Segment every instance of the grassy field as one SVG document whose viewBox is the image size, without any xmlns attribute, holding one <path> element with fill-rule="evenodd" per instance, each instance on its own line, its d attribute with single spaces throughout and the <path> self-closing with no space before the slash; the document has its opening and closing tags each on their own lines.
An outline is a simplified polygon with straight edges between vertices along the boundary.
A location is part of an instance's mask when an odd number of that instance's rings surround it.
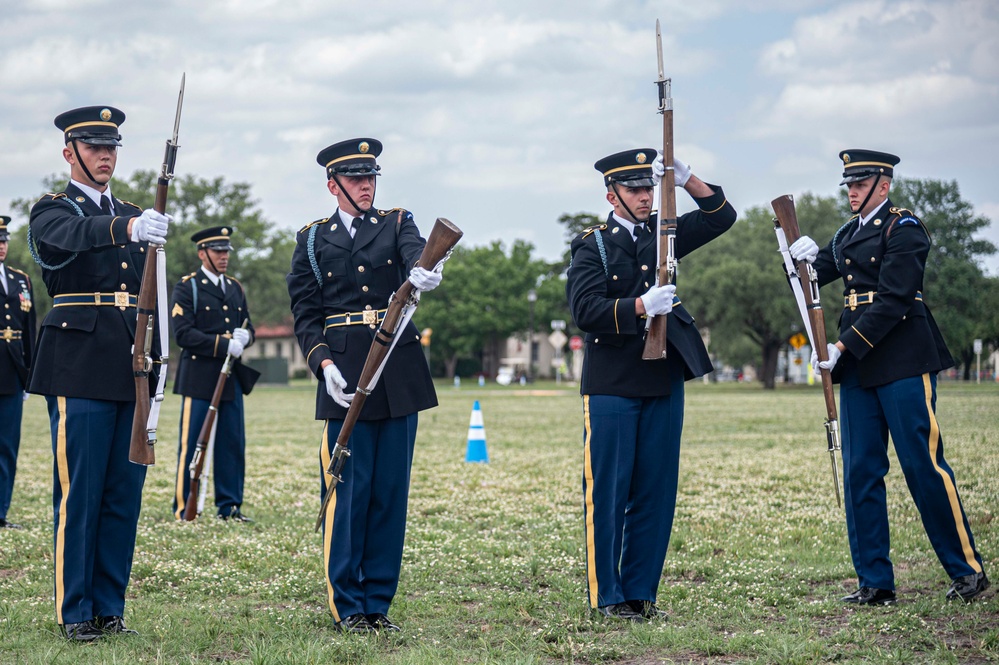
<svg viewBox="0 0 999 665">
<path fill-rule="evenodd" d="M 16 487 L 9 517 L 26 529 L 0 532 L 0 663 L 524 663 L 818 663 L 822 662 L 979 663 L 999 661 L 999 602 L 991 589 L 980 603 L 956 604 L 943 600 L 949 581 L 935 558 L 895 461 L 888 479 L 893 549 L 900 602 L 894 608 L 848 609 L 836 599 L 855 588 L 842 511 L 836 508 L 822 424 L 824 409 L 818 388 L 785 388 L 768 392 L 753 385 L 689 383 L 676 525 L 660 587 L 659 604 L 671 614 L 667 624 L 623 625 L 592 617 L 585 600 L 581 506 L 581 404 L 573 387 L 541 383 L 530 388 L 440 388 L 441 406 L 421 415 L 402 580 L 391 614 L 405 631 L 395 636 L 343 636 L 334 632 L 325 599 L 320 537 L 311 530 L 318 504 L 317 450 L 321 426 L 313 420 L 313 387 L 258 388 L 247 401 L 248 465 L 245 511 L 257 521 L 249 526 L 203 519 L 191 524 L 175 524 L 170 511 L 179 400 L 166 401 L 157 464 L 147 476 L 126 619 L 141 635 L 76 646 L 59 637 L 52 604 L 51 455 L 44 399 L 34 396 L 27 403 Z M 942 383 L 937 405 L 946 447 L 978 545 L 996 579 L 999 458 L 994 448 L 999 427 L 999 386 Z M 490 464 L 464 463 L 469 413 L 475 399 L 484 413 Z"/>
</svg>

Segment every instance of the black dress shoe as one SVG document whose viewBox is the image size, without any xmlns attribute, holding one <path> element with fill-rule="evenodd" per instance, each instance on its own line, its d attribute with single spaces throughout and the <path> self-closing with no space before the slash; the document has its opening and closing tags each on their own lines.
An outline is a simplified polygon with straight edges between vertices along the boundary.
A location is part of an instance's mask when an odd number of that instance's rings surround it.
<svg viewBox="0 0 999 665">
<path fill-rule="evenodd" d="M 344 618 L 334 626 L 341 632 L 348 633 L 372 633 L 376 629 L 369 623 L 364 614 L 358 613 Z"/>
<path fill-rule="evenodd" d="M 966 602 L 970 602 L 990 587 L 990 583 L 985 572 L 971 574 L 954 579 L 951 586 L 946 595 L 947 600 L 955 600 L 960 598 Z"/>
<path fill-rule="evenodd" d="M 862 605 L 877 605 L 884 606 L 896 604 L 896 595 L 894 590 L 879 589 L 870 587 L 861 587 L 855 592 L 842 598 L 840 602 Z"/>
<path fill-rule="evenodd" d="M 636 601 L 627 601 L 627 604 L 644 619 L 648 621 L 664 621 L 668 620 L 668 614 L 664 610 L 660 610 L 653 601 Z"/>
<path fill-rule="evenodd" d="M 102 630 L 98 628 L 93 620 L 90 620 L 77 623 L 69 623 L 60 626 L 64 636 L 68 639 L 74 641 L 89 642 L 101 638 L 104 634 Z"/>
<path fill-rule="evenodd" d="M 390 620 L 387 615 L 379 613 L 365 615 L 369 624 L 376 630 L 383 630 L 387 632 L 401 632 L 401 628 Z"/>
<path fill-rule="evenodd" d="M 109 634 L 138 635 L 137 631 L 127 628 L 121 616 L 109 616 L 107 617 L 95 617 L 94 623 L 104 634 Z"/>
<path fill-rule="evenodd" d="M 250 518 L 242 514 L 239 507 L 233 507 L 229 514 L 217 514 L 217 518 L 226 521 L 231 521 L 249 523 L 255 522 Z"/>
<path fill-rule="evenodd" d="M 644 617 L 626 602 L 597 607 L 597 612 L 601 615 L 607 618 L 638 622 L 644 622 Z"/>
<path fill-rule="evenodd" d="M 0 528 L 13 529 L 21 529 L 22 527 L 17 524 L 9 522 L 4 518 L 0 518 Z"/>
</svg>

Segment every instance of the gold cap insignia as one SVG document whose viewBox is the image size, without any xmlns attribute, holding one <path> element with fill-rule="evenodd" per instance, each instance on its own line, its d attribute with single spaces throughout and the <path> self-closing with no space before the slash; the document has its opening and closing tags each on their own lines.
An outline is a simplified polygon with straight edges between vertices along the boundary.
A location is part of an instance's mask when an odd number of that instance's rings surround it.
<svg viewBox="0 0 999 665">
<path fill-rule="evenodd" d="M 358 147 L 359 152 L 363 154 L 368 152 L 370 148 L 369 144 L 366 142 L 361 142 Z"/>
<path fill-rule="evenodd" d="M 647 158 L 645 154 L 646 153 L 641 152 L 639 153 L 638 153 L 636 157 L 636 161 L 640 164 L 644 164 L 646 162 Z"/>
<path fill-rule="evenodd" d="M 844 164 L 849 164 L 851 160 L 851 158 L 849 154 L 845 153 L 844 152 L 843 159 Z"/>
<path fill-rule="evenodd" d="M 101 120 L 105 122 L 110 120 L 112 116 L 111 110 L 105 108 L 101 110 L 100 115 Z"/>
<path fill-rule="evenodd" d="M 221 232 L 224 236 L 229 234 L 229 230 L 227 228 L 223 228 Z"/>
</svg>

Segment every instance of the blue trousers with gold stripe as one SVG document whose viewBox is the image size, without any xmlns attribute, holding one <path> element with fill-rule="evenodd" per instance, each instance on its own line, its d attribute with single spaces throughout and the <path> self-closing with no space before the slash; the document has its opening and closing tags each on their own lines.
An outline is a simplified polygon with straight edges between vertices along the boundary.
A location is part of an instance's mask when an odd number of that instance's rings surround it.
<svg viewBox="0 0 999 665">
<path fill-rule="evenodd" d="M 23 408 L 23 390 L 17 390 L 13 395 L 0 395 L 0 518 L 6 519 L 11 502 L 16 470 L 16 465 L 19 448 Z M 15 377 L 15 382 L 20 386 L 19 378 Z"/>
<path fill-rule="evenodd" d="M 418 420 L 418 414 L 414 413 L 406 416 L 380 420 L 356 422 L 349 441 L 350 456 L 343 467 L 342 478 L 328 507 L 323 527 L 324 561 L 326 572 L 328 601 L 334 620 L 338 622 L 354 614 L 386 614 L 398 587 L 406 523 L 409 484 Z M 321 498 L 325 497 L 330 478 L 326 473 L 343 420 L 328 420 L 324 429 L 320 455 L 322 474 Z"/>
<path fill-rule="evenodd" d="M 848 365 L 844 370 L 840 391 L 846 515 L 851 553 L 860 586 L 892 590 L 896 587 L 890 555 L 889 527 L 884 477 L 889 470 L 888 441 L 890 435 L 908 487 L 917 507 L 926 533 L 944 569 L 951 579 L 982 571 L 982 563 L 960 500 L 953 471 L 945 461 L 943 443 L 935 413 L 936 375 L 926 374 L 897 381 L 873 388 L 862 388 L 855 372 Z"/>
<path fill-rule="evenodd" d="M 680 444 L 683 421 L 684 392 L 681 371 L 679 380 L 673 381 L 671 396 L 632 398 L 607 395 L 584 395 L 584 466 L 583 483 L 588 595 L 592 608 L 633 600 L 655 601 L 670 538 L 676 502 Z"/>
<path fill-rule="evenodd" d="M 244 406 L 242 392 L 237 383 L 235 400 L 220 402 L 216 418 L 216 436 L 213 451 L 211 474 L 214 479 L 214 495 L 217 514 L 228 516 L 233 509 L 242 506 L 245 472 L 245 446 Z M 189 467 L 194 455 L 199 435 L 211 402 L 184 396 L 181 408 L 178 458 L 173 505 L 175 519 L 181 519 L 184 511 L 190 483 Z M 230 377 L 228 381 L 237 381 L 236 377 Z"/>
<path fill-rule="evenodd" d="M 146 468 L 127 461 L 135 403 L 47 396 L 53 445 L 54 463 L 54 530 L 55 606 L 58 624 L 77 623 L 98 617 L 123 615 L 126 589 L 129 579 Z"/>
</svg>

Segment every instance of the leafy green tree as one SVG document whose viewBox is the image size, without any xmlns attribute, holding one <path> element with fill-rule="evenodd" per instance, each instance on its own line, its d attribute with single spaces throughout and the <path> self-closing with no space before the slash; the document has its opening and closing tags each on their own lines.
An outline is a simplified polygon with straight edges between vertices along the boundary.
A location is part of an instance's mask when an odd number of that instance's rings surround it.
<svg viewBox="0 0 999 665">
<path fill-rule="evenodd" d="M 199 268 L 201 264 L 190 236 L 198 230 L 213 226 L 231 226 L 237 229 L 233 241 L 235 249 L 231 257 L 228 273 L 244 284 L 255 322 L 275 324 L 290 319 L 290 301 L 284 284 L 295 242 L 293 232 L 277 229 L 263 217 L 247 183 L 226 183 L 223 178 L 206 179 L 187 175 L 176 178 L 171 184 L 167 210 L 174 218 L 166 248 L 168 289 L 183 276 Z M 145 208 L 153 205 L 157 176 L 157 172 L 138 170 L 126 178 L 113 180 L 112 190 L 117 198 Z M 11 263 L 29 271 L 36 286 L 36 297 L 39 301 L 39 315 L 43 316 L 52 304 L 41 284 L 41 271 L 30 256 L 27 244 L 27 223 L 17 229 Z M 46 191 L 63 191 L 68 177 L 53 175 L 42 180 Z M 14 202 L 15 209 L 27 220 L 33 200 L 20 199 Z"/>
<path fill-rule="evenodd" d="M 527 291 L 538 286 L 539 279 L 547 270 L 546 263 L 532 257 L 533 244 L 516 239 L 508 251 L 501 242 L 495 241 L 488 246 L 467 248 L 458 245 L 446 265 L 442 284 L 425 298 L 416 314 L 416 322 L 419 327 L 432 329 L 430 349 L 432 359 L 442 362 L 448 377 L 453 377 L 459 359 L 481 357 L 483 372 L 495 374 L 507 336 L 527 329 L 529 314 Z M 549 312 L 535 305 L 536 327 L 543 312 Z"/>
</svg>

